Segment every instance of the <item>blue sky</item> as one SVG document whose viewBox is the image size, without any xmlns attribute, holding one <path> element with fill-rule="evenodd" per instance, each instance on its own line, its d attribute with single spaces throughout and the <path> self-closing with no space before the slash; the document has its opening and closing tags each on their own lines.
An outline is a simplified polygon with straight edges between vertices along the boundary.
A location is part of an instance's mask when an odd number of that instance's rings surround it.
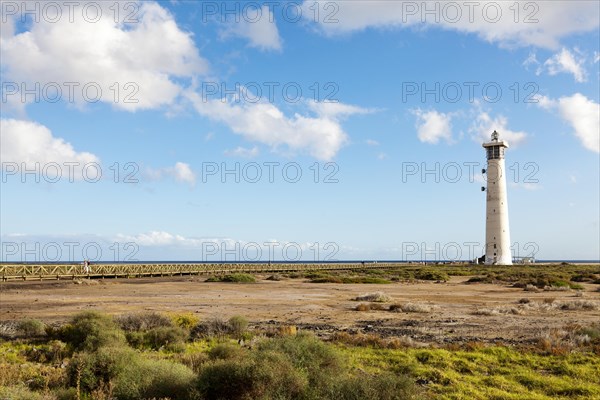
<svg viewBox="0 0 600 400">
<path fill-rule="evenodd" d="M 107 260 L 235 260 L 416 259 L 469 258 L 482 255 L 485 230 L 484 153 L 481 145 L 495 129 L 511 144 L 506 159 L 513 256 L 535 255 L 538 259 L 600 259 L 599 27 L 600 7 L 597 2 L 477 2 L 471 10 L 463 2 L 317 1 L 291 2 L 80 2 L 71 10 L 61 1 L 54 10 L 41 2 L 2 2 L 1 60 L 2 100 L 2 176 L 0 201 L 3 261 Z"/>
</svg>

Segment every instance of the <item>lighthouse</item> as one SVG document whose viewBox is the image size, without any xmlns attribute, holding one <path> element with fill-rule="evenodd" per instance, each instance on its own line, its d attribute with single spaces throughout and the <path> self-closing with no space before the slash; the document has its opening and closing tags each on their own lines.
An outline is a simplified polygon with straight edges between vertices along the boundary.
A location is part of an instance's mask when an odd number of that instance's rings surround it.
<svg viewBox="0 0 600 400">
<path fill-rule="evenodd" d="M 495 130 L 491 137 L 491 141 L 481 145 L 486 149 L 487 163 L 487 181 L 486 214 L 485 264 L 498 265 L 512 265 L 511 243 L 510 238 L 505 161 L 505 151 L 509 146 L 507 142 L 499 139 L 499 135 Z"/>
</svg>

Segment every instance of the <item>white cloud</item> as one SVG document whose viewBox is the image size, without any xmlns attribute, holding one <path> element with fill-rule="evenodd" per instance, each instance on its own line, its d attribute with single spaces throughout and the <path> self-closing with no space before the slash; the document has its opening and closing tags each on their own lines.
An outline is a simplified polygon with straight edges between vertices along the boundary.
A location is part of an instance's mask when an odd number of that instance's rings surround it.
<svg viewBox="0 0 600 400">
<path fill-rule="evenodd" d="M 257 146 L 255 146 L 251 148 L 247 148 L 239 146 L 232 150 L 226 150 L 224 153 L 225 155 L 234 157 L 251 158 L 258 156 L 259 152 L 259 150 Z"/>
<path fill-rule="evenodd" d="M 378 141 L 370 139 L 368 139 L 364 142 L 369 146 L 379 146 L 380 143 Z"/>
<path fill-rule="evenodd" d="M 282 41 L 272 12 L 266 4 L 260 8 L 254 7 L 244 7 L 248 11 L 236 16 L 237 21 L 230 21 L 225 24 L 226 28 L 221 33 L 221 37 L 226 38 L 232 36 L 242 37 L 249 40 L 249 46 L 265 50 L 276 50 L 278 51 L 282 49 Z"/>
<path fill-rule="evenodd" d="M 372 109 L 367 109 L 357 106 L 342 103 L 338 102 L 326 102 L 328 101 L 321 102 L 313 101 L 309 101 L 308 104 L 309 108 L 317 114 L 318 116 L 328 118 L 346 117 L 348 116 L 358 114 L 367 114 L 372 113 L 378 110 Z"/>
<path fill-rule="evenodd" d="M 472 134 L 473 139 L 479 143 L 485 142 L 489 142 L 493 131 L 496 130 L 499 134 L 501 140 L 506 140 L 511 146 L 518 147 L 527 137 L 527 133 L 523 131 L 513 131 L 508 128 L 508 119 L 502 115 L 499 115 L 495 117 L 490 116 L 488 113 L 479 109 L 478 113 L 469 130 Z"/>
<path fill-rule="evenodd" d="M 205 243 L 224 243 L 228 245 L 233 245 L 236 243 L 232 239 L 224 238 L 197 238 L 187 237 L 178 234 L 174 234 L 164 231 L 151 231 L 149 232 L 132 235 L 118 233 L 114 238 L 110 238 L 110 241 L 125 242 L 135 243 L 140 246 L 153 247 L 163 247 L 167 246 L 172 247 L 183 247 L 200 248 Z"/>
<path fill-rule="evenodd" d="M 193 185 L 195 184 L 196 178 L 195 174 L 187 163 L 177 162 L 173 168 L 173 172 L 172 173 L 175 178 L 178 182 L 184 182 Z"/>
<path fill-rule="evenodd" d="M 309 107 L 317 116 L 308 116 L 295 113 L 293 117 L 286 117 L 282 111 L 274 105 L 269 103 L 238 103 L 216 100 L 203 100 L 200 95 L 194 92 L 188 92 L 187 96 L 194 106 L 198 113 L 211 119 L 224 123 L 235 133 L 243 136 L 246 140 L 265 144 L 276 150 L 283 146 L 292 151 L 303 151 L 320 160 L 329 160 L 333 158 L 344 144 L 348 141 L 348 137 L 341 126 L 340 120 L 355 113 L 367 113 L 371 111 L 358 107 L 338 103 L 334 106 L 326 103 L 309 103 Z"/>
<path fill-rule="evenodd" d="M 55 137 L 48 128 L 35 122 L 12 119 L 0 119 L 0 144 L 1 142 L 0 157 L 3 163 L 18 163 L 20 169 L 23 162 L 29 171 L 37 165 L 41 168 L 50 163 L 55 163 L 60 166 L 62 175 L 65 179 L 71 176 L 75 179 L 81 179 L 85 176 L 82 173 L 84 167 L 88 164 L 101 162 L 97 156 L 88 152 L 77 152 L 72 145 L 61 138 Z M 74 163 L 72 168 L 67 163 Z"/>
<path fill-rule="evenodd" d="M 563 119 L 570 123 L 574 130 L 574 135 L 580 140 L 584 147 L 596 153 L 600 153 L 600 104 L 596 103 L 578 92 L 570 97 L 563 97 L 558 100 L 558 105 L 560 114 Z"/>
<path fill-rule="evenodd" d="M 536 95 L 534 100 L 537 100 L 537 105 L 541 108 L 546 110 L 550 110 L 551 109 L 557 105 L 556 101 L 546 96 L 540 95 Z"/>
<path fill-rule="evenodd" d="M 417 2 L 411 1 L 348 1 L 332 3 L 327 0 L 305 0 L 302 5 L 302 14 L 308 22 L 317 20 L 319 28 L 329 35 L 343 34 L 370 28 L 421 28 L 435 26 L 443 29 L 476 34 L 484 40 L 506 46 L 534 46 L 546 48 L 557 48 L 561 39 L 570 35 L 597 30 L 599 25 L 598 5 L 593 1 L 552 1 L 519 3 L 519 15 L 515 15 L 513 2 L 480 1 L 471 3 L 430 1 Z M 315 9 L 319 10 L 318 19 L 315 13 Z M 427 15 L 426 10 L 435 10 Z"/>
<path fill-rule="evenodd" d="M 177 162 L 173 167 L 158 168 L 160 169 L 152 168 L 147 168 L 144 172 L 145 177 L 152 180 L 159 180 L 165 177 L 171 177 L 176 181 L 182 183 L 187 183 L 194 187 L 196 180 L 196 176 L 189 164 L 181 162 Z"/>
<path fill-rule="evenodd" d="M 544 62 L 543 66 L 547 69 L 548 73 L 552 76 L 561 73 L 568 73 L 572 74 L 577 82 L 585 82 L 587 79 L 587 75 L 583 66 L 585 62 L 585 59 L 581 57 L 577 57 L 567 49 L 563 48 L 560 52 L 555 54 L 550 58 Z"/>
<path fill-rule="evenodd" d="M 114 22 L 113 4 L 109 2 L 94 2 L 104 8 L 99 22 L 92 23 L 82 19 L 82 2 L 74 7 L 72 23 L 66 16 L 53 23 L 42 18 L 39 23 L 34 23 L 27 31 L 14 35 L 7 29 L 2 31 L 0 42 L 4 81 L 24 83 L 31 89 L 38 81 L 42 87 L 48 83 L 55 82 L 62 88 L 62 99 L 69 101 L 69 88 L 64 83 L 74 82 L 80 86 L 74 86 L 72 102 L 79 106 L 87 104 L 83 92 L 83 87 L 88 84 L 97 84 L 101 89 L 101 96 L 97 96 L 93 87 L 88 87 L 88 99 L 100 98 L 100 100 L 126 110 L 152 109 L 173 104 L 183 89 L 181 84 L 176 82 L 176 78 L 190 78 L 207 71 L 207 62 L 200 57 L 190 34 L 179 29 L 172 15 L 156 2 L 138 2 L 137 23 Z M 121 12 L 121 17 L 125 18 L 129 13 Z"/>
<path fill-rule="evenodd" d="M 530 52 L 528 58 L 521 64 L 526 68 L 524 69 L 528 69 L 531 65 L 538 67 L 540 64 L 535 53 L 536 52 Z M 539 75 L 540 69 L 539 71 L 539 68 L 536 71 L 536 75 Z"/>
<path fill-rule="evenodd" d="M 549 98 L 545 96 L 538 96 L 538 106 L 547 111 L 555 113 L 557 111 L 563 120 L 569 123 L 574 130 L 573 135 L 578 138 L 585 148 L 594 152 L 600 153 L 600 104 L 596 103 L 580 93 L 573 94 L 575 95 L 562 97 L 557 100 Z"/>
<path fill-rule="evenodd" d="M 419 140 L 424 143 L 437 144 L 442 139 L 448 143 L 452 143 L 452 133 L 451 114 L 440 113 L 434 110 L 428 111 L 424 111 L 420 109 L 410 111 L 417 117 L 416 126 Z"/>
</svg>

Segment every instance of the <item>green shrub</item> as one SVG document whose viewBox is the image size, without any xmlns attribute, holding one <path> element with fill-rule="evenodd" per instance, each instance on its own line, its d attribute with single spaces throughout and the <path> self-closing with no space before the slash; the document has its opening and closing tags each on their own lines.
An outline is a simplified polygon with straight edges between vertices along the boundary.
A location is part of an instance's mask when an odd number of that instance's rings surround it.
<svg viewBox="0 0 600 400">
<path fill-rule="evenodd" d="M 144 343 L 149 347 L 153 349 L 158 349 L 165 347 L 168 349 L 175 349 L 179 344 L 183 344 L 189 334 L 183 329 L 176 327 L 159 327 L 149 330 L 144 333 Z"/>
<path fill-rule="evenodd" d="M 389 373 L 385 373 L 378 375 L 367 375 L 363 374 L 344 379 L 337 383 L 331 395 L 326 397 L 338 400 L 405 400 L 414 398 L 416 393 L 414 384 L 408 377 Z"/>
<path fill-rule="evenodd" d="M 93 351 L 103 346 L 125 344 L 125 336 L 110 316 L 93 311 L 87 311 L 74 316 L 70 323 L 58 330 L 59 339 L 69 344 L 76 350 L 86 350 Z"/>
<path fill-rule="evenodd" d="M 235 345 L 231 343 L 222 343 L 213 347 L 208 353 L 211 360 L 226 360 L 230 359 L 239 358 L 245 353 L 243 349 L 238 345 Z"/>
<path fill-rule="evenodd" d="M 138 372 L 146 377 L 146 379 L 141 379 L 139 397 L 131 397 L 132 400 L 141 398 L 148 399 L 170 399 L 174 400 L 191 398 L 190 394 L 194 387 L 196 379 L 196 374 L 189 368 L 183 365 L 165 360 L 144 360 L 141 364 Z M 133 375 L 132 378 L 133 382 L 140 378 Z M 132 375 L 137 371 L 131 371 Z"/>
<path fill-rule="evenodd" d="M 125 333 L 127 343 L 132 347 L 138 349 L 142 349 L 145 345 L 146 344 L 145 339 L 145 332 L 131 331 L 133 332 L 126 332 L 126 335 Z"/>
<path fill-rule="evenodd" d="M 136 368 L 139 363 L 139 355 L 133 350 L 124 346 L 119 347 L 102 347 L 93 352 L 82 352 L 75 354 L 67 368 L 67 374 L 69 386 L 74 387 L 80 386 L 82 392 L 88 393 L 110 385 L 114 386 L 118 380 L 125 376 L 125 371 L 129 368 Z"/>
<path fill-rule="evenodd" d="M 256 282 L 256 278 L 253 275 L 241 273 L 236 273 L 232 274 L 229 274 L 218 276 L 209 277 L 205 282 L 223 282 L 244 283 L 252 283 Z"/>
<path fill-rule="evenodd" d="M 266 400 L 274 400 L 299 399 L 306 389 L 307 382 L 303 375 L 295 369 L 289 360 L 285 355 L 274 352 L 261 352 L 260 354 L 252 353 L 249 357 L 241 359 L 217 360 L 210 363 L 199 373 L 198 384 L 198 390 L 205 399 L 239 400 L 245 399 Z"/>
<path fill-rule="evenodd" d="M 79 382 L 82 393 L 102 392 L 106 394 L 110 393 L 119 400 L 135 400 L 143 398 L 156 398 L 187 399 L 190 391 L 194 387 L 195 375 L 192 370 L 183 365 L 164 360 L 155 360 L 145 359 L 142 355 L 127 347 L 103 347 L 92 353 L 86 352 L 78 353 L 69 364 L 67 372 L 70 386 L 75 388 Z"/>
<path fill-rule="evenodd" d="M 310 279 L 311 284 L 312 283 L 339 283 L 337 284 L 343 283 L 342 279 L 338 277 L 328 275 L 324 276 L 322 275 L 318 275 Z"/>
<path fill-rule="evenodd" d="M 13 386 L 0 386 L 0 399 L 21 400 L 52 400 L 52 397 L 41 394 L 33 391 L 21 384 Z"/>
<path fill-rule="evenodd" d="M 248 326 L 248 322 L 247 319 L 241 316 L 232 316 L 228 322 L 231 334 L 238 339 L 241 339 L 246 331 Z"/>
<path fill-rule="evenodd" d="M 345 278 L 341 278 L 342 283 L 350 284 L 354 283 L 363 284 L 390 284 L 391 282 L 390 280 L 378 277 L 343 277 Z"/>
<path fill-rule="evenodd" d="M 41 336 L 45 334 L 45 324 L 41 321 L 37 319 L 25 319 L 18 322 L 17 327 L 17 332 L 21 335 L 27 337 L 36 337 Z"/>
<path fill-rule="evenodd" d="M 56 397 L 56 400 L 78 400 L 77 391 L 77 389 L 73 387 L 68 387 L 70 388 L 63 388 L 59 389 L 54 393 Z"/>
<path fill-rule="evenodd" d="M 285 354 L 289 359 L 295 368 L 305 372 L 311 386 L 318 386 L 322 381 L 325 376 L 336 376 L 343 370 L 343 361 L 336 349 L 311 335 L 303 334 L 299 334 L 294 336 L 279 338 L 261 342 L 258 347 L 261 352 L 273 351 Z"/>
<path fill-rule="evenodd" d="M 420 280 L 437 281 L 444 281 L 444 282 L 449 280 L 449 277 L 447 273 L 441 271 L 431 270 L 427 270 L 426 269 L 422 270 L 416 271 L 415 278 Z"/>
<path fill-rule="evenodd" d="M 584 286 L 580 284 L 574 283 L 569 283 L 569 285 L 570 289 L 575 290 L 584 290 Z"/>
<path fill-rule="evenodd" d="M 189 336 L 187 331 L 181 328 L 174 326 L 162 326 L 157 328 L 153 328 L 145 332 L 127 332 L 125 335 L 130 346 L 137 349 L 150 348 L 156 350 L 163 348 L 177 352 L 184 351 L 184 344 L 188 337 Z"/>
</svg>

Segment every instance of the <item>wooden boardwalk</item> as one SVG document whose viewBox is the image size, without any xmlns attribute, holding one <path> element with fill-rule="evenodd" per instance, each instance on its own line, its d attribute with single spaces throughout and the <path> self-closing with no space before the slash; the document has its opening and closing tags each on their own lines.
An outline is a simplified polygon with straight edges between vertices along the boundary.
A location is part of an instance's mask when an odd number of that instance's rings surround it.
<svg viewBox="0 0 600 400">
<path fill-rule="evenodd" d="M 83 265 L 79 264 L 0 264 L 0 277 L 3 281 L 26 280 L 46 280 L 91 278 L 95 279 L 108 278 L 163 277 L 161 276 L 208 275 L 234 273 L 273 273 L 317 271 L 328 270 L 348 270 L 368 268 L 388 268 L 403 265 L 398 263 L 311 263 L 304 264 L 298 263 L 275 263 L 271 264 L 265 263 L 239 264 L 235 263 L 201 263 L 197 264 L 187 263 L 159 263 L 139 264 L 92 264 L 88 273 L 84 271 Z"/>
</svg>

